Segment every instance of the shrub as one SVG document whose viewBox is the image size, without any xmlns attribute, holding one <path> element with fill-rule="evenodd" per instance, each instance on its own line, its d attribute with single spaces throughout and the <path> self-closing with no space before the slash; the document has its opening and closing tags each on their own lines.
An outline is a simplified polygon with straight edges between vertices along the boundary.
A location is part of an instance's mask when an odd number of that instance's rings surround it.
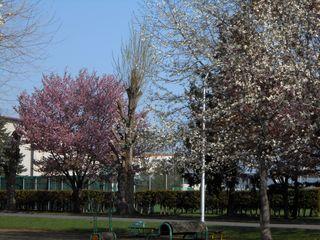
<svg viewBox="0 0 320 240">
<path fill-rule="evenodd" d="M 189 213 L 199 209 L 200 207 L 200 191 L 143 191 L 135 193 L 135 206 L 138 211 L 143 214 L 148 214 L 152 213 L 156 205 L 160 206 L 160 213 L 168 214 L 169 213 L 177 214 L 182 212 Z M 17 210 L 34 211 L 46 211 L 67 212 L 72 210 L 72 206 L 71 191 L 24 190 L 16 190 Z M 93 190 L 83 190 L 81 196 L 81 200 L 84 207 L 83 212 L 108 212 L 109 208 L 116 204 L 113 194 L 108 192 Z M 299 209 L 302 211 L 304 217 L 309 212 L 309 216 L 320 215 L 320 188 L 313 189 L 303 189 L 299 191 Z M 235 212 L 239 214 L 250 214 L 257 213 L 259 206 L 259 196 L 258 192 L 238 191 L 235 194 Z M 223 214 L 227 208 L 228 202 L 228 196 L 227 192 L 221 192 L 220 194 L 211 196 L 209 195 L 206 196 L 206 210 L 220 214 Z M 271 189 L 269 193 L 270 206 L 274 214 L 280 213 L 284 206 L 283 197 L 280 191 Z M 5 191 L 0 191 L 0 209 L 4 209 L 6 198 Z M 293 190 L 289 190 L 289 207 L 292 208 L 293 203 L 292 199 L 294 194 Z"/>
</svg>

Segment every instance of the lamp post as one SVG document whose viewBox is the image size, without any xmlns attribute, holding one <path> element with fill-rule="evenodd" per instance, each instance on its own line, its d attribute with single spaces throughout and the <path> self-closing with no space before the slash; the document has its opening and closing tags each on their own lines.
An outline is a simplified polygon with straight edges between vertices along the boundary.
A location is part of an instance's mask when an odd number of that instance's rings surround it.
<svg viewBox="0 0 320 240">
<path fill-rule="evenodd" d="M 206 88 L 207 88 L 206 84 L 209 73 L 207 73 L 203 81 L 203 99 L 202 118 L 202 158 L 201 177 L 201 221 L 204 222 L 205 222 L 205 169 L 206 165 L 205 161 L 206 153 L 206 133 L 205 135 L 206 126 L 205 122 L 206 120 L 205 116 L 206 108 Z"/>
</svg>

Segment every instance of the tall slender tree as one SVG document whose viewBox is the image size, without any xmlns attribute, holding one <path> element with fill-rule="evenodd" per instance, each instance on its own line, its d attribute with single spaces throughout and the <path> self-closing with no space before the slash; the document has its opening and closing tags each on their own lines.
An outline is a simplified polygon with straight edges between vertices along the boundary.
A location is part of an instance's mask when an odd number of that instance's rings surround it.
<svg viewBox="0 0 320 240">
<path fill-rule="evenodd" d="M 143 111 L 139 111 L 139 103 L 145 90 L 148 79 L 151 76 L 154 65 L 154 56 L 150 39 L 145 34 L 142 26 L 139 32 L 132 27 L 131 30 L 131 34 L 127 44 L 124 44 L 121 49 L 121 55 L 118 61 L 115 62 L 116 72 L 119 79 L 124 83 L 126 91 L 126 101 L 118 104 L 118 110 L 121 117 L 121 121 L 114 132 L 117 142 L 110 145 L 118 159 L 118 198 L 119 206 L 122 206 L 121 213 L 130 214 L 134 213 L 134 179 L 135 171 L 133 165 L 137 150 L 137 140 L 139 137 L 139 130 L 143 125 L 145 115 Z"/>
</svg>

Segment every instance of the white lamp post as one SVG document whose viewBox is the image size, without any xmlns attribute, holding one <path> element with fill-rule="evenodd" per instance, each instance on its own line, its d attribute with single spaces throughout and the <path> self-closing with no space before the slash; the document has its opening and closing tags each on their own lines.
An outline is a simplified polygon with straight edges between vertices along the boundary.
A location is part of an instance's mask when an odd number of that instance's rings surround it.
<svg viewBox="0 0 320 240">
<path fill-rule="evenodd" d="M 206 149 L 206 136 L 205 132 L 206 128 L 205 122 L 206 120 L 205 116 L 206 108 L 206 84 L 209 73 L 207 73 L 204 79 L 203 84 L 203 100 L 202 119 L 202 159 L 201 178 L 201 221 L 204 222 L 205 222 L 205 176 L 205 171 L 206 163 L 205 165 Z"/>
</svg>

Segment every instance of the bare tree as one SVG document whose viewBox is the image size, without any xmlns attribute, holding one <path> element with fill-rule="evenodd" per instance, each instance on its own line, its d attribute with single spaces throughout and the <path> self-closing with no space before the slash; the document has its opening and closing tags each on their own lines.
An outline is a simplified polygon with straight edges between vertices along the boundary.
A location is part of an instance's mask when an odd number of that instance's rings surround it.
<svg viewBox="0 0 320 240">
<path fill-rule="evenodd" d="M 29 67 L 45 56 L 44 49 L 51 41 L 53 34 L 45 31 L 45 26 L 50 26 L 53 22 L 53 18 L 44 17 L 40 12 L 40 1 L 14 0 L 2 0 L 0 3 L 0 71 L 1 75 L 0 82 L 0 87 L 3 88 L 8 84 L 9 80 L 12 75 L 21 74 L 26 72 L 25 66 Z"/>
</svg>

